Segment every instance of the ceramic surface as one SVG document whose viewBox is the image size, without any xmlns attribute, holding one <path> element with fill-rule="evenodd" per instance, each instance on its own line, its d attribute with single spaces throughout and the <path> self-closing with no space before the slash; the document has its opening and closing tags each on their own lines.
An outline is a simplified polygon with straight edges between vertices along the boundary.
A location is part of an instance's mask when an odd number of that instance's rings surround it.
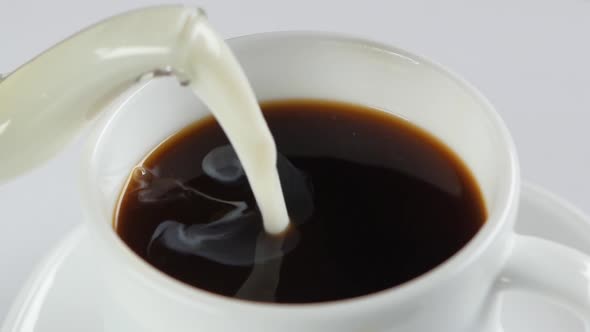
<svg viewBox="0 0 590 332">
<path fill-rule="evenodd" d="M 100 302 L 103 298 L 102 285 L 97 277 L 96 252 L 86 226 L 79 226 L 63 239 L 39 266 L 21 291 L 0 332 L 80 332 L 103 332 Z M 535 186 L 525 184 L 521 200 L 521 207 L 515 229 L 520 233 L 538 236 L 574 247 L 590 255 L 590 220 L 565 201 Z M 585 332 L 583 322 L 569 311 L 548 299 L 522 292 L 505 292 L 502 302 L 503 306 L 501 318 L 505 332 Z"/>
</svg>

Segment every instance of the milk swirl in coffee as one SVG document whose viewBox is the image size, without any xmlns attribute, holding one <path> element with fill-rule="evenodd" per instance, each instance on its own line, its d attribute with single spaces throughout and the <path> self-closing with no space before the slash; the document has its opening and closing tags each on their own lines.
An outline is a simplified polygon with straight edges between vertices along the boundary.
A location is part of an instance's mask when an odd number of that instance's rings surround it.
<svg viewBox="0 0 590 332">
<path fill-rule="evenodd" d="M 212 117 L 201 120 L 169 138 L 150 154 L 132 173 L 122 196 L 116 218 L 117 232 L 130 248 L 150 264 L 176 279 L 204 290 L 231 297 L 255 301 L 290 303 L 325 302 L 361 296 L 394 287 L 429 271 L 453 255 L 471 239 L 485 221 L 485 210 L 479 189 L 468 169 L 456 155 L 437 139 L 406 121 L 385 112 L 357 105 L 315 100 L 288 100 L 263 103 L 262 110 L 278 150 L 276 165 L 291 224 L 288 230 L 276 236 L 264 231 L 263 215 L 249 184 L 258 178 L 247 177 L 237 153 L 219 123 Z"/>
</svg>

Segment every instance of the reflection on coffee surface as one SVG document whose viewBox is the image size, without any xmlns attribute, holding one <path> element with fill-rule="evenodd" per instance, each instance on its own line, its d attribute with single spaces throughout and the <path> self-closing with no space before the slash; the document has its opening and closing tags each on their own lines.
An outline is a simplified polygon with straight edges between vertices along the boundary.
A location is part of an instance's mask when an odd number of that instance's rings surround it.
<svg viewBox="0 0 590 332">
<path fill-rule="evenodd" d="M 147 262 L 163 272 L 183 282 L 214 293 L 248 300 L 285 303 L 302 303 L 331 301 L 361 296 L 396 286 L 429 271 L 452 256 L 472 238 L 485 221 L 486 213 L 481 193 L 469 170 L 455 154 L 434 137 L 404 120 L 375 109 L 335 102 L 311 100 L 287 100 L 262 103 L 262 110 L 275 139 L 279 154 L 277 165 L 291 223 L 290 229 L 280 236 L 266 235 L 261 217 L 240 162 L 222 130 L 213 118 L 201 120 L 169 138 L 150 154 L 132 173 L 122 196 L 115 219 L 116 230 L 125 243 Z"/>
</svg>

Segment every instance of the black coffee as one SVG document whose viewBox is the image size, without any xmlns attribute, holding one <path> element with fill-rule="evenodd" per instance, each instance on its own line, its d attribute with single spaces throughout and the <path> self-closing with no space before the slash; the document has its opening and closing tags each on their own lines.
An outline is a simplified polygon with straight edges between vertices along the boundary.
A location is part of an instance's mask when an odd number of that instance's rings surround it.
<svg viewBox="0 0 590 332">
<path fill-rule="evenodd" d="M 396 286 L 429 271 L 456 253 L 471 239 L 485 221 L 486 213 L 481 193 L 470 172 L 457 156 L 435 138 L 404 120 L 374 109 L 335 102 L 304 100 L 265 102 L 261 107 L 276 141 L 279 153 L 278 168 L 293 227 L 280 239 L 264 234 L 260 215 L 239 162 L 220 127 L 212 118 L 199 121 L 166 140 L 134 171 L 122 196 L 116 219 L 116 231 L 133 251 L 164 273 L 193 286 L 222 295 L 256 301 L 294 303 L 331 301 L 365 295 Z"/>
</svg>

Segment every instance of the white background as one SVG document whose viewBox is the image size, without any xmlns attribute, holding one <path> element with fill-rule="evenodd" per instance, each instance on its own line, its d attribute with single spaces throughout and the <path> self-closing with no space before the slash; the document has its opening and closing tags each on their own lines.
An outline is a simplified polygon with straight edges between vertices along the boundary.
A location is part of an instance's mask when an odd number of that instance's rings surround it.
<svg viewBox="0 0 590 332">
<path fill-rule="evenodd" d="M 541 185 L 567 198 L 586 212 L 590 212 L 590 29 L 590 0 L 506 0 L 486 1 L 466 0 L 426 1 L 350 0 L 332 1 L 310 0 L 204 0 L 185 3 L 204 6 L 214 26 L 226 37 L 275 30 L 321 30 L 343 32 L 392 44 L 424 55 L 460 73 L 483 91 L 496 106 L 511 130 L 519 150 L 524 178 Z M 82 142 L 77 142 L 43 168 L 9 183 L 0 185 L 0 321 L 5 314 L 18 289 L 38 261 L 67 231 L 80 222 L 81 214 L 76 193 L 77 154 Z M 53 44 L 91 23 L 121 11 L 146 5 L 170 2 L 163 0 L 0 0 L 0 72 L 8 72 Z"/>
</svg>

